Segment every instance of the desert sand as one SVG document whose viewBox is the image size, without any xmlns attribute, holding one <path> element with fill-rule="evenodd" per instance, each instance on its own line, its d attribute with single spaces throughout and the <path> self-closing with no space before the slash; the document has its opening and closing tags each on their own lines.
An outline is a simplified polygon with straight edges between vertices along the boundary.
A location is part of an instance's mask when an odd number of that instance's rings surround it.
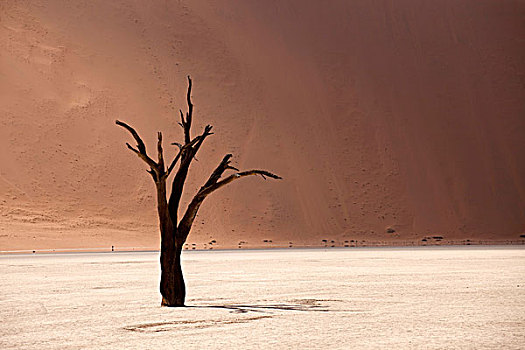
<svg viewBox="0 0 525 350">
<path fill-rule="evenodd" d="M 456 349 L 522 349 L 524 344 L 525 304 L 523 289 L 525 285 L 525 250 L 520 247 L 468 247 L 458 248 L 366 248 L 326 250 L 252 250 L 183 252 L 183 265 L 188 286 L 188 308 L 160 308 L 158 253 L 87 253 L 18 255 L 0 256 L 0 319 L 0 349 L 138 349 L 161 348 L 206 349 Z"/>
<path fill-rule="evenodd" d="M 236 167 L 269 169 L 285 178 L 277 184 L 249 178 L 207 198 L 188 243 L 201 246 L 213 239 L 224 247 L 236 247 L 242 240 L 253 246 L 266 246 L 264 240 L 302 246 L 323 245 L 322 240 L 382 242 L 420 242 L 426 236 L 443 236 L 445 241 L 519 242 L 525 231 L 525 20 L 524 1 L 465 0 L 457 1 L 410 0 L 402 1 L 152 1 L 2 1 L 0 5 L 0 250 L 106 247 L 159 247 L 153 184 L 143 164 L 124 147 L 130 136 L 113 124 L 117 118 L 133 124 L 153 151 L 157 131 L 163 130 L 166 142 L 181 141 L 177 110 L 185 107 L 186 74 L 194 79 L 195 133 L 209 122 L 215 129 L 191 169 L 185 204 L 226 152 L 233 152 Z M 177 150 L 168 148 L 169 157 Z"/>
</svg>

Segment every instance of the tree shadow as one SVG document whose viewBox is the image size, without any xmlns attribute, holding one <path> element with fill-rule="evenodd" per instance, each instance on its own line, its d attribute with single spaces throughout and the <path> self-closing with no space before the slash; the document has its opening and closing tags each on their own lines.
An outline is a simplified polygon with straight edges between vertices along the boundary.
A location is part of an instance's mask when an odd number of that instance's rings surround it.
<svg viewBox="0 0 525 350">
<path fill-rule="evenodd" d="M 189 305 L 185 307 L 192 308 L 200 308 L 223 309 L 230 310 L 230 312 L 241 313 L 253 312 L 264 313 L 269 313 L 272 311 L 290 311 L 309 312 L 313 311 L 318 312 L 329 312 L 330 310 L 325 306 L 317 304 L 249 304 L 226 304 L 222 305 Z"/>
</svg>

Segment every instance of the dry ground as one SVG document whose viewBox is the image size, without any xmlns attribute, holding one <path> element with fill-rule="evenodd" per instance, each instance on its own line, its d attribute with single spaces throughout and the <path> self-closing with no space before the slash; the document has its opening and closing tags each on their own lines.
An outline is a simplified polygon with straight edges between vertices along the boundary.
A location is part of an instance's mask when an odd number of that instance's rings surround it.
<svg viewBox="0 0 525 350">
<path fill-rule="evenodd" d="M 0 256 L 0 349 L 112 349 L 119 348 L 142 349 L 165 348 L 299 348 L 346 349 L 350 348 L 501 349 L 520 349 L 525 342 L 523 331 L 525 324 L 525 249 L 518 247 L 437 247 L 433 248 L 369 248 L 289 250 L 201 251 L 184 252 L 184 266 L 188 287 L 188 308 L 161 308 L 158 292 L 158 253 L 96 253 L 9 255 Z"/>
</svg>

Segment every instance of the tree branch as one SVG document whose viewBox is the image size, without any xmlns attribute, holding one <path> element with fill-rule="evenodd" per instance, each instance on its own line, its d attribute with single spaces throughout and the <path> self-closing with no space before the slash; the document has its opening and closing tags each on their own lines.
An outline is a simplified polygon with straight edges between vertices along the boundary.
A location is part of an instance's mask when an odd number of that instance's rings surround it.
<svg viewBox="0 0 525 350">
<path fill-rule="evenodd" d="M 172 161 L 167 170 L 165 176 L 168 177 L 172 171 L 180 157 L 182 152 L 182 150 L 181 148 L 175 157 Z"/>
<path fill-rule="evenodd" d="M 164 173 L 164 160 L 163 156 L 162 139 L 162 133 L 160 132 L 158 132 L 158 141 L 157 145 L 158 155 L 158 167 L 161 172 Z"/>
<path fill-rule="evenodd" d="M 195 158 L 195 156 L 200 148 L 205 139 L 209 136 L 214 134 L 210 131 L 212 130 L 212 126 L 211 125 L 207 125 L 204 130 L 202 134 L 195 138 L 192 142 L 195 141 L 195 147 L 193 147 L 193 154 L 191 159 Z"/>
<path fill-rule="evenodd" d="M 192 147 L 194 144 L 198 142 L 201 136 L 198 136 L 188 144 L 183 146 L 177 142 L 171 144 L 176 146 L 179 147 L 179 151 L 173 160 L 170 164 L 165 174 L 165 177 L 168 177 L 172 171 L 176 164 L 179 159 L 180 159 L 183 149 L 187 149 L 188 147 Z"/>
<path fill-rule="evenodd" d="M 188 107 L 188 111 L 186 115 L 185 128 L 185 143 L 189 143 L 191 138 L 190 135 L 190 131 L 192 122 L 193 108 L 193 104 L 191 100 L 192 81 L 189 75 L 187 76 L 188 80 L 187 101 Z"/>
<path fill-rule="evenodd" d="M 126 144 L 127 148 L 134 152 L 138 154 L 140 153 L 137 149 L 133 148 L 130 144 L 126 142 Z"/>
<path fill-rule="evenodd" d="M 147 155 L 146 148 L 144 143 L 136 131 L 132 127 L 125 123 L 118 120 L 116 120 L 116 124 L 124 128 L 129 131 L 137 142 L 137 149 L 133 148 L 129 143 L 126 143 L 127 147 L 135 153 L 153 169 L 151 170 L 158 171 L 160 166 Z"/>
<path fill-rule="evenodd" d="M 203 190 L 201 194 L 205 196 L 218 189 L 222 187 L 239 178 L 254 175 L 259 175 L 266 180 L 267 176 L 269 178 L 278 179 L 282 179 L 281 177 L 270 172 L 263 170 L 250 170 L 248 171 L 240 172 L 233 174 L 222 180 L 212 185 L 207 187 Z"/>
<path fill-rule="evenodd" d="M 186 127 L 186 125 L 185 127 L 186 123 L 184 117 L 184 115 L 181 109 L 179 109 L 181 119 L 181 123 L 180 121 L 179 124 L 183 129 L 184 131 Z"/>
<path fill-rule="evenodd" d="M 267 177 L 275 179 L 281 179 L 281 177 L 265 170 L 251 170 L 242 172 L 238 172 L 220 180 L 221 177 L 224 172 L 229 169 L 238 170 L 230 165 L 232 154 L 227 154 L 218 166 L 212 173 L 207 181 L 200 189 L 189 204 L 185 213 L 178 226 L 178 232 L 181 236 L 177 238 L 183 243 L 187 237 L 199 209 L 204 200 L 209 194 L 239 178 L 254 175 L 261 175 L 265 180 Z"/>
<path fill-rule="evenodd" d="M 226 154 L 223 159 L 216 169 L 214 170 L 207 181 L 201 189 L 205 188 L 212 185 L 218 181 L 222 175 L 227 169 L 228 168 L 231 161 L 232 154 Z"/>
<path fill-rule="evenodd" d="M 130 132 L 135 139 L 137 143 L 137 146 L 140 152 L 146 154 L 146 148 L 144 143 L 138 134 L 132 127 L 125 123 L 118 120 L 115 120 L 116 124 L 124 128 Z"/>
<path fill-rule="evenodd" d="M 184 185 L 190 165 L 196 154 L 204 141 L 208 136 L 213 134 L 211 131 L 213 126 L 207 125 L 204 129 L 203 133 L 184 145 L 180 150 L 168 169 L 167 176 L 171 173 L 176 162 L 180 157 L 180 165 L 172 184 L 172 189 L 169 201 L 169 205 L 170 215 L 173 222 L 177 222 L 178 213 L 178 209 Z"/>
<path fill-rule="evenodd" d="M 152 176 L 157 188 L 157 204 L 159 216 L 161 218 L 161 222 L 163 222 L 171 228 L 173 225 L 169 216 L 168 205 L 166 198 L 166 187 L 163 150 L 162 145 L 162 133 L 158 131 L 158 140 L 157 144 L 158 158 L 158 163 L 152 160 L 146 153 L 146 148 L 144 143 L 136 131 L 132 127 L 125 123 L 118 120 L 116 120 L 116 124 L 124 128 L 129 131 L 137 142 L 137 150 L 128 143 L 125 144 L 129 149 L 135 153 L 150 166 L 150 169 L 146 171 Z"/>
</svg>

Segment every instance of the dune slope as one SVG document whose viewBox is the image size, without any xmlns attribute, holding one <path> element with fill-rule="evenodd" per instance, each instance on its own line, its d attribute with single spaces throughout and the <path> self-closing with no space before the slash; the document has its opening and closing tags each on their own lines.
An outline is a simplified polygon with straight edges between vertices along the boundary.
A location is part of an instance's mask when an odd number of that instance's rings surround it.
<svg viewBox="0 0 525 350">
<path fill-rule="evenodd" d="M 201 244 L 213 239 L 224 246 L 244 241 L 257 245 L 265 239 L 292 244 L 320 244 L 321 240 L 418 241 L 430 234 L 452 239 L 517 240 L 525 231 L 525 5 L 519 1 L 332 1 L 168 1 L 164 2 L 92 1 L 5 1 L 0 4 L 0 215 L 0 249 L 123 245 L 158 246 L 154 188 L 143 163 L 124 147 L 131 137 L 113 124 L 117 118 L 134 125 L 153 152 L 157 130 L 163 130 L 167 142 L 182 140 L 176 112 L 185 107 L 186 74 L 194 79 L 195 134 L 210 122 L 217 133 L 206 142 L 191 169 L 184 206 L 225 153 L 232 152 L 237 168 L 269 168 L 285 178 L 278 183 L 252 178 L 237 182 L 210 197 L 203 206 L 189 241 Z M 166 145 L 170 157 L 176 151 Z"/>
</svg>

